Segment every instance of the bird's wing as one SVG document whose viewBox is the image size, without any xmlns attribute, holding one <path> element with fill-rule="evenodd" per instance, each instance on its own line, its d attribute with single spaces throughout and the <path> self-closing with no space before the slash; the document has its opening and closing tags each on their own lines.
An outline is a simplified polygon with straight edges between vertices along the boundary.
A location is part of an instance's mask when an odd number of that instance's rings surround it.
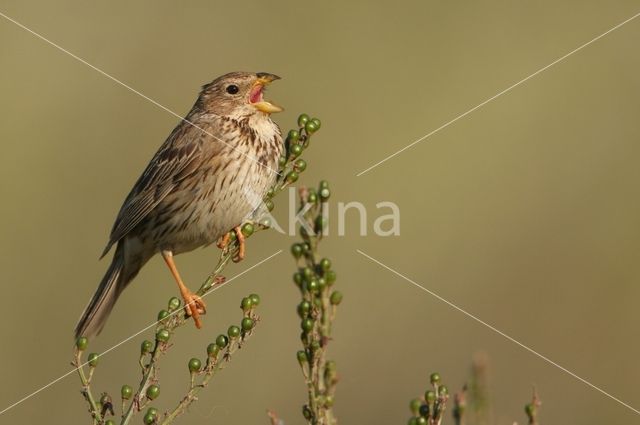
<svg viewBox="0 0 640 425">
<path fill-rule="evenodd" d="M 178 182 L 191 174 L 198 169 L 204 159 L 202 153 L 203 134 L 200 130 L 182 122 L 174 131 L 160 148 L 136 183 L 123 204 L 112 229 L 109 242 L 102 255 L 103 256 L 109 251 L 112 245 L 121 239 L 141 222 L 175 187 Z"/>
</svg>

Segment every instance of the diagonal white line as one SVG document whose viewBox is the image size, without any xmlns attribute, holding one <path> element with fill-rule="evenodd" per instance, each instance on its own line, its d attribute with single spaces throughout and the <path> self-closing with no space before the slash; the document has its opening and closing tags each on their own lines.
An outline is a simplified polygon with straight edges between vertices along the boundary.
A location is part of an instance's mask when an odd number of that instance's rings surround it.
<svg viewBox="0 0 640 425">
<path fill-rule="evenodd" d="M 562 56 L 519 81 L 515 83 L 470 109 L 423 136 L 392 154 L 374 164 L 360 172 L 355 177 L 359 177 L 399 154 L 421 142 L 482 107 L 536 76 L 572 55 L 583 49 L 640 16 L 639 12 L 608 30 Z"/>
<path fill-rule="evenodd" d="M 419 284 L 411 279 L 358 249 L 357 250 L 358 253 L 401 278 L 460 312 L 522 348 L 561 370 L 597 391 L 636 413 L 640 415 L 640 411 L 597 386 L 593 384 L 569 370 L 510 336 L 451 302 Z"/>
<path fill-rule="evenodd" d="M 10 17 L 0 11 L 0 16 L 13 23 L 19 27 L 66 54 L 109 79 L 125 88 L 179 119 L 222 143 L 232 149 L 237 151 L 242 155 L 273 172 L 271 173 L 278 174 L 276 170 L 264 164 L 254 157 L 245 153 L 239 149 L 197 125 L 156 101 L 108 73 L 95 66 L 73 53 Z"/>
<path fill-rule="evenodd" d="M 41 392 L 74 373 L 80 368 L 85 366 L 89 363 L 87 361 L 79 366 L 69 371 L 33 392 L 29 394 L 0 411 L 0 415 L 1 415 Z M 255 264 L 224 282 L 225 284 L 213 288 L 202 297 L 204 297 L 214 292 L 234 280 L 238 278 L 276 256 L 282 252 L 282 250 L 278 250 L 278 251 Z M 114 350 L 134 338 L 151 328 L 157 325 L 160 321 L 155 321 L 139 331 L 117 343 L 100 354 L 101 357 Z M 183 312 L 183 309 L 178 309 L 168 315 L 167 318 L 179 312 Z"/>
</svg>

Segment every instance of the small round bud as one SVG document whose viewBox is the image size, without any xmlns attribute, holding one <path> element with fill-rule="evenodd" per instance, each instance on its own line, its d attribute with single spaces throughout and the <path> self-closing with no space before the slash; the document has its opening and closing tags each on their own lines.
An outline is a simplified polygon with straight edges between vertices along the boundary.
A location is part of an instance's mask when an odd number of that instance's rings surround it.
<svg viewBox="0 0 640 425">
<path fill-rule="evenodd" d="M 411 400 L 409 407 L 410 407 L 410 411 L 415 415 L 417 416 L 419 413 L 420 406 L 422 405 L 422 401 L 418 398 Z"/>
<path fill-rule="evenodd" d="M 438 388 L 438 394 L 442 396 L 448 396 L 449 392 L 448 393 L 448 388 L 444 385 L 440 385 Z"/>
<path fill-rule="evenodd" d="M 121 398 L 124 400 L 129 400 L 133 394 L 133 390 L 131 386 L 127 385 L 123 385 L 121 388 Z"/>
<path fill-rule="evenodd" d="M 207 347 L 207 352 L 208 356 L 213 357 L 218 355 L 220 348 L 216 343 L 210 343 Z"/>
<path fill-rule="evenodd" d="M 337 277 L 335 271 L 331 270 L 327 270 L 324 275 L 325 279 L 326 279 L 329 286 L 331 286 L 335 281 Z"/>
<path fill-rule="evenodd" d="M 98 364 L 99 355 L 96 353 L 90 353 L 88 356 L 88 363 L 90 367 L 95 368 Z"/>
<path fill-rule="evenodd" d="M 303 148 L 302 146 L 295 144 L 293 145 L 291 145 L 289 149 L 289 153 L 291 158 L 296 158 L 302 154 Z"/>
<path fill-rule="evenodd" d="M 240 306 L 243 311 L 246 312 L 250 311 L 253 306 L 253 303 L 250 297 L 246 297 L 242 299 L 241 304 Z"/>
<path fill-rule="evenodd" d="M 302 172 L 306 169 L 307 165 L 306 161 L 302 159 L 297 159 L 294 164 L 294 169 L 298 172 Z"/>
<path fill-rule="evenodd" d="M 312 134 L 316 132 L 319 128 L 319 126 L 313 121 L 308 121 L 305 125 L 305 129 L 307 133 Z"/>
<path fill-rule="evenodd" d="M 181 303 L 180 299 L 179 299 L 176 297 L 171 297 L 168 303 L 168 307 L 169 311 L 174 311 L 178 309 L 180 307 Z"/>
<path fill-rule="evenodd" d="M 149 400 L 153 400 L 157 398 L 159 396 L 160 392 L 160 388 L 156 385 L 151 385 L 147 388 L 146 395 Z"/>
<path fill-rule="evenodd" d="M 156 340 L 165 343 L 169 341 L 170 335 L 169 331 L 165 329 L 160 329 L 156 334 Z"/>
<path fill-rule="evenodd" d="M 329 188 L 329 184 L 328 181 L 324 180 L 323 180 L 321 181 L 320 181 L 319 185 L 320 189 L 327 188 Z"/>
<path fill-rule="evenodd" d="M 225 335 L 220 334 L 216 339 L 216 344 L 220 349 L 225 348 L 228 344 L 228 337 Z"/>
<path fill-rule="evenodd" d="M 228 332 L 227 333 L 229 338 L 231 339 L 236 338 L 240 336 L 240 328 L 237 326 L 233 325 L 228 328 Z"/>
<path fill-rule="evenodd" d="M 342 293 L 338 291 L 334 291 L 330 296 L 330 303 L 333 305 L 339 305 L 342 301 L 343 297 Z"/>
<path fill-rule="evenodd" d="M 303 248 L 302 244 L 298 243 L 294 243 L 291 247 L 291 252 L 295 259 L 296 258 L 297 259 L 301 257 L 303 253 L 304 248 Z"/>
<path fill-rule="evenodd" d="M 296 182 L 298 180 L 299 176 L 297 172 L 295 171 L 290 171 L 286 176 L 285 178 L 287 182 L 292 183 Z"/>
<path fill-rule="evenodd" d="M 432 404 L 436 399 L 436 395 L 434 391 L 430 390 L 429 390 L 425 392 L 425 399 L 427 403 Z"/>
<path fill-rule="evenodd" d="M 146 413 L 153 415 L 155 418 L 158 414 L 158 412 L 157 408 L 153 407 L 149 407 Z"/>
<path fill-rule="evenodd" d="M 268 198 L 272 198 L 274 196 L 275 192 L 274 188 L 272 186 L 267 192 L 266 197 Z"/>
<path fill-rule="evenodd" d="M 313 192 L 315 193 L 309 193 L 307 201 L 310 203 L 316 203 L 317 201 L 317 193 Z"/>
<path fill-rule="evenodd" d="M 307 287 L 310 292 L 315 293 L 319 292 L 320 287 L 317 279 L 313 279 L 308 282 Z"/>
<path fill-rule="evenodd" d="M 196 373 L 200 371 L 202 366 L 201 360 L 197 358 L 191 358 L 188 363 L 188 367 L 190 372 L 192 373 Z"/>
<path fill-rule="evenodd" d="M 421 416 L 417 418 L 416 419 L 416 425 L 427 425 L 428 423 L 427 418 L 423 417 L 425 416 Z"/>
<path fill-rule="evenodd" d="M 536 410 L 535 406 L 533 403 L 529 403 L 525 405 L 525 411 L 526 415 L 530 418 L 532 418 L 535 416 Z"/>
<path fill-rule="evenodd" d="M 145 355 L 149 353 L 153 350 L 153 344 L 152 342 L 148 340 L 144 340 L 141 344 L 141 355 Z"/>
<path fill-rule="evenodd" d="M 148 413 L 147 412 L 143 418 L 143 423 L 146 425 L 153 425 L 156 421 L 156 416 Z"/>
<path fill-rule="evenodd" d="M 321 126 L 321 122 L 318 118 L 314 118 L 310 120 L 312 121 L 310 122 L 313 122 L 316 126 L 318 130 Z"/>
<path fill-rule="evenodd" d="M 326 217 L 322 215 L 319 215 L 315 220 L 314 226 L 314 230 L 316 234 L 322 234 L 324 230 L 327 226 L 327 221 L 328 221 Z"/>
<path fill-rule="evenodd" d="M 76 343 L 76 347 L 79 351 L 83 351 L 87 348 L 88 344 L 88 339 L 85 337 L 81 336 L 77 338 Z"/>
<path fill-rule="evenodd" d="M 294 142 L 298 140 L 300 135 L 298 131 L 296 130 L 290 130 L 287 136 L 287 140 L 290 141 L 294 141 Z"/>
<path fill-rule="evenodd" d="M 304 279 L 303 274 L 299 272 L 296 272 L 293 276 L 293 280 L 298 287 L 300 287 Z"/>
<path fill-rule="evenodd" d="M 300 303 L 297 308 L 297 311 L 300 317 L 303 318 L 307 317 L 311 310 L 311 303 L 305 300 Z"/>
<path fill-rule="evenodd" d="M 264 200 L 265 207 L 266 207 L 268 211 L 272 211 L 274 208 L 275 207 L 274 203 L 271 199 L 268 199 Z"/>
<path fill-rule="evenodd" d="M 440 383 L 441 379 L 440 375 L 437 373 L 432 373 L 430 376 L 430 381 L 432 385 L 436 385 Z"/>
<path fill-rule="evenodd" d="M 255 229 L 254 228 L 253 224 L 249 223 L 245 223 L 242 227 L 241 230 L 242 234 L 246 237 L 247 237 L 251 236 L 254 232 Z"/>
<path fill-rule="evenodd" d="M 309 421 L 313 418 L 313 414 L 310 408 L 306 405 L 304 405 L 303 408 L 303 415 L 305 419 Z"/>
<path fill-rule="evenodd" d="M 308 358 L 306 352 L 303 350 L 299 350 L 296 354 L 297 359 L 298 361 L 301 365 L 308 362 Z"/>
<path fill-rule="evenodd" d="M 112 399 L 111 398 L 108 394 L 104 393 L 101 397 L 99 402 L 101 405 L 105 405 L 109 403 L 112 403 Z"/>
<path fill-rule="evenodd" d="M 320 267 L 325 271 L 329 270 L 331 267 L 331 262 L 329 259 L 325 258 L 323 258 L 320 262 Z"/>
<path fill-rule="evenodd" d="M 170 313 L 166 310 L 162 309 L 164 310 L 160 310 L 157 317 L 157 320 L 160 321 L 168 317 Z"/>
<path fill-rule="evenodd" d="M 248 317 L 246 317 L 242 319 L 241 326 L 243 331 L 246 332 L 250 331 L 250 330 L 254 327 L 255 323 L 253 319 Z"/>
<path fill-rule="evenodd" d="M 302 113 L 298 118 L 297 122 L 299 126 L 300 127 L 304 127 L 306 123 L 310 121 L 310 117 L 306 114 Z"/>
<path fill-rule="evenodd" d="M 306 280 L 310 280 L 314 275 L 314 271 L 309 267 L 305 267 L 302 271 L 303 275 Z"/>
<path fill-rule="evenodd" d="M 301 321 L 301 327 L 303 331 L 308 333 L 309 332 L 313 329 L 314 323 L 313 319 L 307 317 Z"/>
<path fill-rule="evenodd" d="M 259 295 L 254 293 L 253 293 L 249 295 L 249 297 L 252 301 L 254 306 L 258 306 L 260 304 L 261 300 Z"/>
<path fill-rule="evenodd" d="M 320 197 L 323 202 L 329 199 L 330 197 L 331 192 L 330 192 L 329 188 L 322 188 L 321 190 L 320 188 L 319 195 Z"/>
</svg>

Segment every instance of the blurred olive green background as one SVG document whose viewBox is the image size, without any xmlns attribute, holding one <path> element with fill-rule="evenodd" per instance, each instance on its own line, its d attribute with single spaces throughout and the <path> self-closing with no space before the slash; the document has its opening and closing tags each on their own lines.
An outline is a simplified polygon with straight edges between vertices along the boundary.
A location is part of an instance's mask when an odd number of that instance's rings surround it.
<svg viewBox="0 0 640 425">
<path fill-rule="evenodd" d="M 640 91 L 639 20 L 630 23 L 363 176 L 354 175 L 639 11 L 637 1 L 495 1 L 337 2 L 85 1 L 29 2 L 1 0 L 1 11 L 182 115 L 190 108 L 200 85 L 232 70 L 268 71 L 283 76 L 267 96 L 288 109 L 274 118 L 287 129 L 301 111 L 320 117 L 324 126 L 305 155 L 310 164 L 301 181 L 312 184 L 325 177 L 332 182 L 333 202 L 362 201 L 369 209 L 369 231 L 377 215 L 376 202 L 393 200 L 401 209 L 401 237 L 358 236 L 356 214 L 349 215 L 347 237 L 329 237 L 321 251 L 333 260 L 345 298 L 339 313 L 330 355 L 337 360 L 341 376 L 336 408 L 340 423 L 406 423 L 409 399 L 425 391 L 429 372 L 438 370 L 453 390 L 464 384 L 473 354 L 483 350 L 490 357 L 491 389 L 495 424 L 524 423 L 523 408 L 535 383 L 543 400 L 542 424 L 640 423 L 638 415 L 356 253 L 358 248 L 639 409 L 640 345 L 637 335 L 640 264 L 640 166 Z M 73 326 L 110 261 L 97 261 L 121 202 L 157 147 L 176 124 L 176 118 L 14 25 L 0 18 L 0 141 L 0 225 L 2 278 L 0 376 L 0 410 L 70 370 Z M 294 238 L 265 231 L 250 241 L 247 260 L 226 270 L 229 278 L 282 248 L 285 252 L 208 297 L 204 330 L 181 331 L 161 370 L 160 409 L 171 408 L 188 384 L 187 358 L 201 355 L 207 343 L 240 318 L 239 299 L 252 291 L 263 295 L 262 322 L 255 335 L 179 424 L 266 424 L 265 408 L 276 410 L 287 424 L 300 423 L 305 390 L 296 360 L 299 330 L 295 307 L 298 295 L 290 279 L 294 265 L 287 251 Z M 104 332 L 90 347 L 101 352 L 149 324 L 177 288 L 157 257 L 147 266 L 119 302 Z M 0 424 L 87 423 L 88 419 L 74 374 L 0 416 Z M 142 335 L 104 356 L 95 378 L 95 390 L 116 394 L 123 383 L 135 384 L 140 376 L 136 363 Z M 218 251 L 212 247 L 178 257 L 178 263 L 189 285 L 196 287 L 216 262 Z M 277 201 L 281 214 L 287 199 Z"/>
</svg>

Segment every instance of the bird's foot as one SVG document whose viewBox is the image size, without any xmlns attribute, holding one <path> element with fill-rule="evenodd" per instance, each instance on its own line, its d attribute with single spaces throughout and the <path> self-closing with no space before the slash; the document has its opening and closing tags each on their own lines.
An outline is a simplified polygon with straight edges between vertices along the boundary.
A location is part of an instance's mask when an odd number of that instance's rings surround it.
<svg viewBox="0 0 640 425">
<path fill-rule="evenodd" d="M 203 326 L 200 319 L 200 314 L 206 314 L 206 306 L 204 302 L 200 296 L 190 291 L 182 294 L 182 296 L 184 301 L 186 314 L 194 319 L 195 326 L 199 329 Z"/>
<path fill-rule="evenodd" d="M 238 262 L 244 259 L 245 255 L 245 237 L 243 233 L 242 232 L 242 226 L 238 226 L 233 229 L 236 235 L 236 237 L 238 244 L 238 250 L 237 254 L 233 259 L 233 261 L 237 263 Z"/>
<path fill-rule="evenodd" d="M 227 232 L 226 234 L 219 239 L 217 243 L 217 247 L 223 250 L 224 250 L 228 247 L 231 237 L 232 232 Z"/>
</svg>

